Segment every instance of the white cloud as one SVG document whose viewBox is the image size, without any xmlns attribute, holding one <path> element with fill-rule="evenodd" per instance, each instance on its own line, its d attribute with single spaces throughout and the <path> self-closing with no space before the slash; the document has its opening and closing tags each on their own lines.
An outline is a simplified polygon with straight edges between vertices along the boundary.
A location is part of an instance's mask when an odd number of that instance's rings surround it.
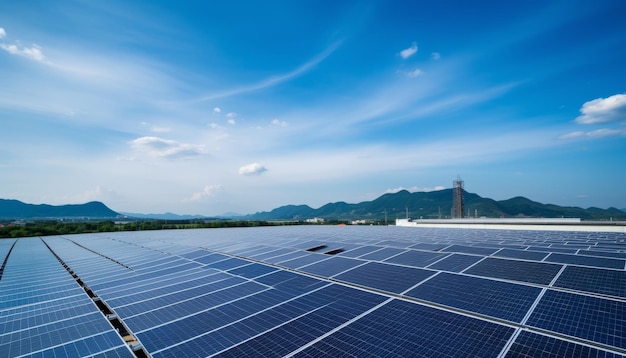
<svg viewBox="0 0 626 358">
<path fill-rule="evenodd" d="M 4 28 L 0 28 L 0 39 L 2 39 L 6 37 L 6 30 L 5 32 Z"/>
<path fill-rule="evenodd" d="M 216 107 L 213 109 L 214 113 L 220 113 L 221 111 L 222 110 L 218 107 Z"/>
<path fill-rule="evenodd" d="M 396 193 L 403 190 L 406 190 L 410 192 L 429 192 L 443 190 L 446 188 L 443 186 L 436 186 L 432 188 L 412 186 L 408 188 L 400 187 L 386 190 L 385 193 Z"/>
<path fill-rule="evenodd" d="M 602 128 L 604 129 L 598 129 L 587 133 L 588 136 L 594 138 L 612 136 L 616 136 L 622 134 L 623 136 L 624 132 L 623 131 L 612 129 Z"/>
<path fill-rule="evenodd" d="M 565 140 L 569 139 L 584 138 L 599 138 L 613 136 L 620 136 L 618 135 L 626 136 L 626 131 L 617 129 L 603 128 L 587 132 L 582 131 L 578 131 L 572 132 L 559 136 L 559 139 L 563 139 Z"/>
<path fill-rule="evenodd" d="M 11 54 L 25 57 L 41 62 L 45 61 L 45 57 L 39 46 L 35 45 L 29 48 L 20 46 L 15 44 L 0 44 L 0 48 L 4 49 L 7 52 Z"/>
<path fill-rule="evenodd" d="M 435 60 L 439 60 L 441 57 L 440 53 L 436 52 L 432 52 L 434 53 L 431 53 L 431 59 Z"/>
<path fill-rule="evenodd" d="M 236 123 L 235 119 L 234 118 L 238 115 L 234 112 L 230 112 L 225 116 L 228 118 L 227 123 L 231 125 L 235 125 Z"/>
<path fill-rule="evenodd" d="M 412 71 L 405 72 L 406 76 L 411 78 L 419 76 L 423 74 L 423 71 L 419 69 L 416 69 Z"/>
<path fill-rule="evenodd" d="M 337 41 L 312 59 L 289 73 L 270 77 L 260 82 L 250 85 L 246 85 L 216 93 L 205 96 L 201 98 L 197 101 L 203 101 L 227 97 L 240 94 L 259 90 L 277 85 L 297 77 L 311 70 L 329 56 L 341 45 L 342 41 Z"/>
<path fill-rule="evenodd" d="M 153 132 L 160 133 L 164 133 L 171 132 L 171 129 L 167 127 L 154 127 L 151 129 Z"/>
<path fill-rule="evenodd" d="M 206 185 L 203 190 L 199 192 L 193 193 L 191 197 L 185 201 L 198 201 L 204 198 L 214 196 L 217 192 L 222 190 L 222 186 L 220 185 L 216 185 L 210 184 L 212 185 Z"/>
<path fill-rule="evenodd" d="M 619 120 L 626 120 L 626 94 L 617 94 L 606 98 L 600 98 L 584 103 L 580 110 L 582 116 L 576 117 L 576 122 L 582 124 L 593 124 L 609 122 Z"/>
<path fill-rule="evenodd" d="M 108 188 L 104 188 L 99 185 L 98 184 L 95 188 L 83 191 L 82 193 L 67 195 L 53 200 L 56 202 L 65 204 L 70 203 L 76 203 L 80 204 L 93 201 L 105 201 L 116 198 L 118 196 L 114 190 Z"/>
<path fill-rule="evenodd" d="M 178 141 L 164 139 L 157 137 L 152 137 L 148 136 L 138 138 L 130 142 L 131 146 L 135 149 L 146 153 L 153 156 L 170 159 L 189 157 L 195 156 L 205 153 L 204 146 L 200 145 L 195 145 L 176 142 Z"/>
<path fill-rule="evenodd" d="M 569 139 L 578 138 L 584 136 L 585 136 L 585 132 L 581 131 L 574 131 L 576 132 L 572 132 L 559 136 L 559 139 Z"/>
<path fill-rule="evenodd" d="M 258 163 L 253 163 L 240 167 L 239 170 L 239 175 L 251 176 L 255 175 L 259 175 L 268 170 L 262 165 Z"/>
<path fill-rule="evenodd" d="M 418 49 L 417 45 L 414 41 L 411 46 L 411 47 L 405 49 L 400 52 L 400 57 L 401 55 L 402 59 L 407 59 L 417 53 Z"/>
<path fill-rule="evenodd" d="M 288 125 L 287 122 L 283 121 L 281 121 L 275 118 L 275 119 L 272 120 L 271 123 L 273 126 L 277 126 L 286 127 Z"/>
</svg>

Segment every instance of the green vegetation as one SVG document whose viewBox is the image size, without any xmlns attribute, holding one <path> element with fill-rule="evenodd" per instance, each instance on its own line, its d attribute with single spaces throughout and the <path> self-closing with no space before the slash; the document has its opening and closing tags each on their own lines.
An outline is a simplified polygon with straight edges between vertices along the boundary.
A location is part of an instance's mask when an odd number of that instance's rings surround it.
<svg viewBox="0 0 626 358">
<path fill-rule="evenodd" d="M 0 238 L 10 238 L 40 236 L 106 232 L 129 231 L 152 230 L 184 229 L 203 228 L 246 227 L 271 226 L 298 225 L 306 223 L 295 221 L 237 221 L 233 220 L 219 221 L 203 221 L 183 220 L 177 221 L 152 220 L 148 221 L 137 221 L 118 223 L 111 221 L 70 222 L 48 221 L 37 221 L 22 223 L 0 223 Z"/>
</svg>

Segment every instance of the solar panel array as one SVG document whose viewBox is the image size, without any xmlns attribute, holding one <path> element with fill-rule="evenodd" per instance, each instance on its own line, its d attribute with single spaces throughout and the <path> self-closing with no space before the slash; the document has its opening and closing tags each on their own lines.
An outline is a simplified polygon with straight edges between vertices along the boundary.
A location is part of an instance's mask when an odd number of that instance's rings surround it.
<svg viewBox="0 0 626 358">
<path fill-rule="evenodd" d="M 287 227 L 161 231 L 58 236 L 0 240 L 0 356 L 21 357 L 61 357 L 72 356 L 129 357 L 139 356 L 168 357 L 225 356 L 364 357 L 404 356 L 441 357 L 477 356 L 482 357 L 626 357 L 626 233 L 491 230 L 426 228 L 299 226 Z"/>
</svg>

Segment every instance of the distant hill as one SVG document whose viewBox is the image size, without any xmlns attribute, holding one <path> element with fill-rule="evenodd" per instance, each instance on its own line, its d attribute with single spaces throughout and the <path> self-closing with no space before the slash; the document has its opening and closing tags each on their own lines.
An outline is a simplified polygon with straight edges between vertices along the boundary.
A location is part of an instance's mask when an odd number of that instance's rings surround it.
<svg viewBox="0 0 626 358">
<path fill-rule="evenodd" d="M 213 219 L 208 217 L 200 215 L 180 215 L 169 212 L 164 213 L 160 214 L 145 214 L 135 213 L 121 212 L 121 214 L 127 216 L 131 218 L 141 219 L 164 220 L 183 220 L 206 219 Z"/>
<path fill-rule="evenodd" d="M 312 208 L 306 205 L 289 205 L 280 207 L 268 212 L 260 212 L 242 217 L 249 220 L 303 220 L 316 217 L 327 219 L 349 220 L 362 219 L 382 220 L 386 217 L 391 221 L 408 216 L 412 218 L 449 218 L 452 205 L 452 189 L 445 189 L 440 191 L 411 193 L 405 190 L 394 193 L 385 194 L 372 201 L 350 204 L 343 202 L 329 203 L 317 209 Z M 464 192 L 465 215 L 483 217 L 539 217 L 550 218 L 573 217 L 587 220 L 618 219 L 626 220 L 626 212 L 615 208 L 604 209 L 594 208 L 565 207 L 551 204 L 542 204 L 520 196 L 500 201 L 482 197 L 474 193 Z"/>
<path fill-rule="evenodd" d="M 112 210 L 102 203 L 95 201 L 82 204 L 63 205 L 57 206 L 42 204 L 29 204 L 16 200 L 0 199 L 0 219 L 31 219 L 62 218 L 93 218 L 97 219 L 114 218 L 119 217 L 118 213 Z"/>
</svg>

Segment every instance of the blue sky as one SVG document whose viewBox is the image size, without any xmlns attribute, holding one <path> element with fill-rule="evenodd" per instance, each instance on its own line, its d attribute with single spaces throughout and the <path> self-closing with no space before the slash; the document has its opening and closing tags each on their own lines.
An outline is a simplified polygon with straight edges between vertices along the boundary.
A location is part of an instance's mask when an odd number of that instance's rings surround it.
<svg viewBox="0 0 626 358">
<path fill-rule="evenodd" d="M 460 174 L 468 191 L 498 200 L 520 195 L 540 202 L 586 207 L 626 207 L 626 27 L 624 1 L 567 1 L 488 1 L 185 1 L 2 1 L 0 9 L 0 196 L 32 203 L 66 204 L 100 200 L 116 211 L 149 213 L 166 212 L 213 215 L 229 212 L 252 213 L 288 204 L 305 204 L 315 207 L 334 201 L 362 202 L 396 190 L 426 191 L 449 187 Z"/>
</svg>

